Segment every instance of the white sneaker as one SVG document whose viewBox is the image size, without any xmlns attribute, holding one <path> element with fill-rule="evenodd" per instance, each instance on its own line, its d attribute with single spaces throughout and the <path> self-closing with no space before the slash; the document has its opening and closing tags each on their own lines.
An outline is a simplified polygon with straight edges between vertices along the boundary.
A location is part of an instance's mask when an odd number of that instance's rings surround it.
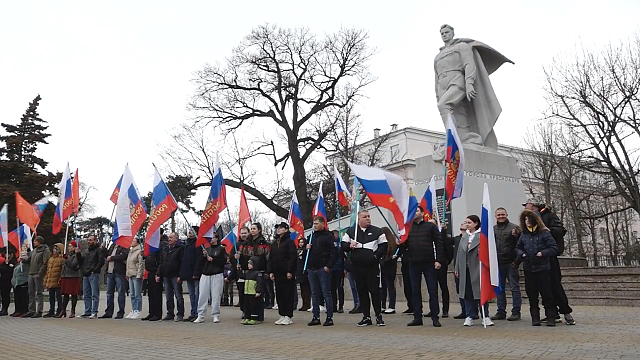
<svg viewBox="0 0 640 360">
<path fill-rule="evenodd" d="M 89 319 L 97 319 L 97 314 L 91 314 L 89 317 Z"/>
<path fill-rule="evenodd" d="M 278 305 L 276 304 L 271 308 L 274 310 L 278 310 Z"/>
<path fill-rule="evenodd" d="M 133 315 L 134 311 L 132 309 L 129 314 L 124 318 L 128 319 L 132 319 L 131 318 Z"/>
<path fill-rule="evenodd" d="M 307 309 L 307 312 L 312 312 L 313 307 L 309 307 L 311 308 Z"/>
<path fill-rule="evenodd" d="M 213 323 L 218 323 L 220 322 L 219 315 L 213 315 Z"/>
<path fill-rule="evenodd" d="M 473 319 L 471 317 L 467 317 L 465 320 L 463 325 L 466 326 L 473 326 Z"/>
<path fill-rule="evenodd" d="M 192 323 L 203 323 L 205 321 L 204 317 L 199 317 Z"/>
<path fill-rule="evenodd" d="M 289 317 L 288 316 L 284 316 L 283 321 L 282 319 L 281 325 L 289 325 L 293 324 L 293 320 Z"/>
<path fill-rule="evenodd" d="M 326 312 L 327 310 L 325 306 L 320 306 L 320 312 Z"/>
<path fill-rule="evenodd" d="M 485 317 L 483 320 L 483 325 L 486 326 L 494 326 L 494 322 L 488 317 Z"/>
<path fill-rule="evenodd" d="M 388 308 L 383 311 L 383 312 L 387 314 L 393 314 L 395 313 L 395 309 L 391 308 Z"/>
<path fill-rule="evenodd" d="M 280 316 L 280 318 L 274 323 L 277 325 L 282 325 L 282 323 L 285 317 L 284 316 Z"/>
<path fill-rule="evenodd" d="M 135 320 L 141 319 L 141 316 L 140 312 L 136 310 L 130 318 L 130 319 Z"/>
</svg>

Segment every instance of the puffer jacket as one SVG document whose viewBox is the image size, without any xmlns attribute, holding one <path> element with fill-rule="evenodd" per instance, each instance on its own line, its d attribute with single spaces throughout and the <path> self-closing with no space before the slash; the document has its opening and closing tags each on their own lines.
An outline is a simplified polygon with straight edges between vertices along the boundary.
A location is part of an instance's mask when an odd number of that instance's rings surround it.
<svg viewBox="0 0 640 360">
<path fill-rule="evenodd" d="M 511 264 L 516 256 L 515 249 L 519 237 L 511 234 L 514 229 L 518 229 L 517 225 L 507 221 L 503 223 L 497 223 L 494 226 L 494 233 L 499 264 L 504 265 Z"/>
<path fill-rule="evenodd" d="M 440 232 L 435 224 L 424 220 L 419 222 L 413 222 L 408 236 L 405 242 L 406 250 L 405 256 L 408 260 L 410 264 L 428 264 L 438 262 L 442 264 L 446 264 L 446 258 Z"/>
<path fill-rule="evenodd" d="M 279 276 L 284 275 L 287 273 L 295 274 L 297 265 L 297 251 L 294 240 L 291 239 L 290 232 L 287 231 L 280 237 L 271 244 L 270 255 L 267 265 L 267 273 L 272 273 Z"/>
<path fill-rule="evenodd" d="M 46 289 L 54 289 L 60 287 L 59 281 L 61 277 L 62 269 L 64 263 L 63 250 L 63 245 L 59 243 L 54 245 L 59 249 L 59 255 L 52 255 L 47 262 L 47 269 L 43 281 L 43 287 Z"/>
<path fill-rule="evenodd" d="M 137 245 L 132 247 L 129 251 L 126 262 L 126 277 L 131 278 L 138 278 L 142 279 L 144 275 L 145 263 L 142 250 L 141 251 L 140 246 Z"/>
<path fill-rule="evenodd" d="M 558 251 L 556 243 L 549 230 L 545 228 L 537 227 L 532 231 L 525 227 L 522 232 L 516 246 L 516 255 L 517 257 L 516 264 L 523 262 L 523 270 L 527 272 L 531 272 L 550 271 L 550 266 L 549 256 L 557 256 Z M 537 252 L 542 252 L 543 256 L 541 257 L 536 256 Z"/>
</svg>

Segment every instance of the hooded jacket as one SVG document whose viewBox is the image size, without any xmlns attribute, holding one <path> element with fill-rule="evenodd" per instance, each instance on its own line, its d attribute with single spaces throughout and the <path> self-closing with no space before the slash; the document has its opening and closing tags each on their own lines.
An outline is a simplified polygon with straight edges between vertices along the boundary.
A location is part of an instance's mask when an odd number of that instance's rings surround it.
<svg viewBox="0 0 640 360">
<path fill-rule="evenodd" d="M 63 252 L 63 244 L 57 243 L 53 245 L 59 250 L 58 255 L 52 255 L 49 259 L 47 263 L 47 268 L 46 273 L 43 280 L 43 287 L 46 289 L 54 289 L 60 287 L 59 281 L 61 277 L 62 269 L 64 261 Z"/>
<path fill-rule="evenodd" d="M 287 231 L 275 240 L 271 245 L 270 254 L 267 266 L 267 273 L 272 273 L 277 276 L 281 276 L 287 273 L 295 274 L 297 266 L 297 252 L 294 240 L 291 239 L 291 235 L 289 231 Z"/>
<path fill-rule="evenodd" d="M 525 210 L 520 217 L 522 232 L 516 246 L 516 263 L 524 262 L 523 270 L 527 272 L 531 272 L 550 271 L 550 266 L 549 256 L 557 256 L 558 250 L 554 239 L 550 232 L 544 225 L 538 215 L 531 211 Z M 525 216 L 534 216 L 536 220 L 536 225 L 530 229 L 525 224 Z M 543 256 L 538 258 L 537 254 L 541 252 Z"/>
<path fill-rule="evenodd" d="M 29 254 L 24 263 L 29 264 L 28 275 L 37 275 L 42 279 L 46 273 L 47 263 L 51 255 L 49 248 L 45 245 L 41 245 L 41 246 L 33 249 Z"/>
</svg>

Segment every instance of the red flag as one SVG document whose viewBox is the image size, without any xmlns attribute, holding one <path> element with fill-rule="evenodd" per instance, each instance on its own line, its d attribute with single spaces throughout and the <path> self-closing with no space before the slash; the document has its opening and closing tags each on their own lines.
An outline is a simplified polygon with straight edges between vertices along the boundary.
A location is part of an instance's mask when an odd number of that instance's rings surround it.
<svg viewBox="0 0 640 360">
<path fill-rule="evenodd" d="M 18 218 L 21 222 L 25 224 L 34 232 L 36 231 L 36 228 L 40 220 L 40 218 L 34 209 L 32 205 L 28 202 L 16 191 L 15 193 L 16 197 L 16 214 Z"/>
<path fill-rule="evenodd" d="M 239 216 L 237 234 L 240 234 L 240 229 L 244 226 L 245 226 L 247 222 L 251 222 L 251 216 L 249 211 L 245 194 L 243 187 L 241 190 L 241 195 L 239 212 Z"/>
<path fill-rule="evenodd" d="M 80 195 L 79 179 L 78 174 L 78 168 L 73 179 L 72 189 L 73 207 L 73 212 L 76 216 L 77 215 L 79 211 Z"/>
</svg>

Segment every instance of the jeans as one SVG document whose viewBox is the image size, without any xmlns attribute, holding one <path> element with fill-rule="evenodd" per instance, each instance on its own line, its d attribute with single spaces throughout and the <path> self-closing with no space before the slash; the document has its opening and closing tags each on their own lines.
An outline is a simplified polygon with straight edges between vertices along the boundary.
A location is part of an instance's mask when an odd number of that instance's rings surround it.
<svg viewBox="0 0 640 360">
<path fill-rule="evenodd" d="M 167 317 L 174 318 L 174 295 L 177 302 L 177 317 L 184 317 L 184 299 L 182 293 L 182 286 L 177 281 L 177 277 L 172 277 L 166 278 L 165 276 L 164 281 L 164 286 L 166 299 L 167 309 Z"/>
<path fill-rule="evenodd" d="M 198 317 L 198 308 L 199 286 L 199 279 L 192 279 L 190 280 L 186 280 L 188 293 L 189 293 L 190 304 L 191 306 L 190 317 Z"/>
<path fill-rule="evenodd" d="M 431 314 L 431 319 L 436 321 L 439 317 L 439 307 L 437 291 L 438 290 L 437 275 L 437 271 L 434 266 L 434 263 L 412 264 L 409 265 L 409 271 L 412 287 L 412 302 L 414 319 L 422 319 L 422 296 L 421 291 L 422 277 L 424 276 L 426 283 L 429 296 L 429 307 Z"/>
<path fill-rule="evenodd" d="M 117 300 L 118 302 L 118 309 L 117 316 L 120 317 L 124 315 L 125 309 L 125 296 L 124 282 L 125 278 L 124 274 L 118 274 L 108 273 L 107 276 L 107 297 L 106 295 L 107 306 L 105 310 L 105 315 L 109 316 L 109 317 L 113 316 L 114 310 L 114 294 L 117 290 L 118 296 Z"/>
<path fill-rule="evenodd" d="M 522 301 L 519 280 L 519 276 L 518 269 L 512 267 L 511 264 L 499 265 L 499 281 L 502 286 L 504 286 L 508 280 L 512 295 L 512 313 L 520 314 Z M 506 291 L 503 290 L 497 297 L 497 311 L 506 314 L 507 301 L 506 296 Z"/>
<path fill-rule="evenodd" d="M 61 289 L 59 288 L 48 289 L 49 297 L 49 303 L 50 305 L 49 310 L 49 314 L 57 314 L 61 309 L 62 302 Z M 57 302 L 57 309 L 56 306 L 56 300 Z"/>
<path fill-rule="evenodd" d="M 29 312 L 34 312 L 43 313 L 43 285 L 42 280 L 39 275 L 28 275 L 28 282 L 29 304 Z"/>
<path fill-rule="evenodd" d="M 359 308 L 360 306 L 360 301 L 354 277 L 352 272 L 347 272 L 347 276 L 352 294 L 352 296 L 354 304 L 354 308 Z"/>
<path fill-rule="evenodd" d="M 100 290 L 99 286 L 100 278 L 100 273 L 92 273 L 91 275 L 83 277 L 83 288 L 84 310 L 84 315 L 96 315 L 98 311 L 100 295 Z"/>
<path fill-rule="evenodd" d="M 142 311 L 142 278 L 133 278 L 129 277 L 129 285 L 131 302 L 133 311 Z M 155 279 L 152 280 L 155 281 Z"/>
<path fill-rule="evenodd" d="M 320 318 L 320 297 L 322 296 L 326 305 L 327 315 L 328 319 L 333 317 L 333 302 L 331 296 L 330 278 L 331 274 L 326 272 L 323 268 L 320 269 L 307 269 L 308 273 L 309 283 L 311 288 L 313 315 L 314 318 Z"/>
<path fill-rule="evenodd" d="M 474 318 L 479 317 L 480 299 L 475 299 L 473 292 L 473 288 L 471 282 L 471 276 L 467 267 L 466 281 L 465 288 L 465 295 L 464 300 L 466 317 L 470 318 Z M 488 303 L 485 303 L 483 307 L 484 317 L 489 317 L 488 310 Z"/>
<path fill-rule="evenodd" d="M 200 290 L 198 298 L 197 317 L 204 318 L 207 310 L 209 295 L 211 298 L 212 316 L 220 315 L 220 306 L 223 289 L 224 277 L 222 273 L 212 275 L 202 275 L 199 281 L 199 290 Z"/>
</svg>

